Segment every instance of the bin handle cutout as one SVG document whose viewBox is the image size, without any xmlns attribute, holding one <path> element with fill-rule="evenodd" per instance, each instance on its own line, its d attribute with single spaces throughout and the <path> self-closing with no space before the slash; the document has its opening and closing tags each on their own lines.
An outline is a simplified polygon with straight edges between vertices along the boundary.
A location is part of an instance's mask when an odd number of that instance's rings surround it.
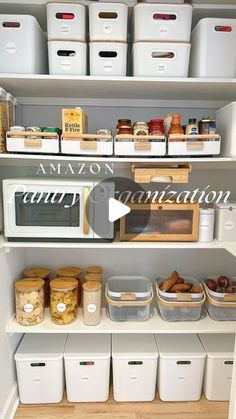
<svg viewBox="0 0 236 419">
<path fill-rule="evenodd" d="M 169 21 L 173 21 L 177 20 L 177 16 L 176 14 L 168 13 L 155 13 L 153 14 L 153 18 L 154 20 Z"/>
<path fill-rule="evenodd" d="M 58 19 L 63 20 L 73 20 L 75 18 L 75 14 L 73 13 L 61 12 L 57 12 L 59 13 L 56 13 L 55 17 Z"/>
<path fill-rule="evenodd" d="M 128 361 L 128 365 L 143 365 L 143 361 Z"/>
<path fill-rule="evenodd" d="M 224 361 L 224 364 L 227 365 L 233 365 L 234 362 L 232 361 Z"/>
<path fill-rule="evenodd" d="M 6 21 L 2 23 L 2 26 L 5 28 L 19 28 L 21 26 L 20 22 L 8 22 Z"/>
<path fill-rule="evenodd" d="M 96 363 L 93 361 L 80 361 L 79 365 L 80 364 L 82 366 L 92 366 Z"/>
<path fill-rule="evenodd" d="M 176 364 L 179 365 L 190 365 L 191 363 L 191 361 L 186 361 L 182 360 L 184 361 L 177 361 Z"/>
<path fill-rule="evenodd" d="M 214 28 L 215 31 L 218 32 L 228 32 L 226 33 L 232 32 L 232 26 L 228 25 L 223 26 L 221 25 L 216 25 Z"/>
<path fill-rule="evenodd" d="M 118 55 L 116 51 L 99 51 L 99 56 L 103 58 L 114 58 L 118 56 L 116 55 Z"/>
<path fill-rule="evenodd" d="M 57 53 L 58 56 L 68 57 L 72 57 L 76 56 L 76 51 L 72 50 L 58 50 Z"/>
<path fill-rule="evenodd" d="M 98 15 L 100 19 L 117 19 L 118 17 L 118 13 L 114 12 L 100 12 L 99 15 Z"/>
<path fill-rule="evenodd" d="M 151 55 L 153 59 L 154 58 L 158 58 L 161 59 L 159 58 L 171 59 L 175 58 L 175 53 L 172 51 L 153 51 Z"/>
<path fill-rule="evenodd" d="M 33 367 L 45 367 L 46 365 L 46 363 L 41 363 L 43 362 L 39 363 L 31 363 L 30 365 Z"/>
</svg>

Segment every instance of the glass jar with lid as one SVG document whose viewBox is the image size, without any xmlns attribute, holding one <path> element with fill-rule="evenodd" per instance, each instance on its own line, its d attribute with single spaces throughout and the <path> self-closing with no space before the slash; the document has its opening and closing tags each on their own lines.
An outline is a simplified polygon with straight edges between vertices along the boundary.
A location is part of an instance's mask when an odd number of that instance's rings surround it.
<svg viewBox="0 0 236 419">
<path fill-rule="evenodd" d="M 78 280 L 74 278 L 61 277 L 51 280 L 50 285 L 50 308 L 51 318 L 54 323 L 62 325 L 71 323 L 77 319 L 78 307 Z"/>
<path fill-rule="evenodd" d="M 82 293 L 82 269 L 78 267 L 63 267 L 59 269 L 56 272 L 57 277 L 62 277 L 73 278 L 77 279 L 78 283 L 78 305 L 82 304 L 81 303 Z"/>
<path fill-rule="evenodd" d="M 2 88 L 0 88 L 0 151 L 2 152 L 6 151 L 6 132 L 8 128 L 7 113 L 7 92 Z"/>
<path fill-rule="evenodd" d="M 86 273 L 85 277 L 84 278 L 86 282 L 92 282 L 90 281 L 101 282 L 102 280 L 102 275 L 98 273 Z"/>
<path fill-rule="evenodd" d="M 132 136 L 133 130 L 132 124 L 130 119 L 119 119 L 116 127 L 117 131 L 117 134 L 120 135 L 131 134 Z"/>
<path fill-rule="evenodd" d="M 85 282 L 83 285 L 83 320 L 84 324 L 91 326 L 95 326 L 101 322 L 101 304 L 102 290 L 102 286 L 101 282 L 89 281 L 91 282 Z"/>
<path fill-rule="evenodd" d="M 45 302 L 45 306 L 48 307 L 50 303 L 50 274 L 51 272 L 49 268 L 43 267 L 31 267 L 33 268 L 28 268 L 24 270 L 24 276 L 28 278 L 40 278 L 44 280 L 44 292 Z"/>
<path fill-rule="evenodd" d="M 151 119 L 149 123 L 149 131 L 150 135 L 163 135 L 164 133 L 164 120 L 162 119 Z"/>
<path fill-rule="evenodd" d="M 149 133 L 149 126 L 147 122 L 139 121 L 137 122 L 135 122 L 133 126 L 133 134 L 136 135 L 148 135 Z"/>
<path fill-rule="evenodd" d="M 40 278 L 25 278 L 20 280 L 16 281 L 15 286 L 15 297 L 16 319 L 17 323 L 24 326 L 32 326 L 38 324 L 42 322 L 44 318 L 44 280 Z"/>
</svg>

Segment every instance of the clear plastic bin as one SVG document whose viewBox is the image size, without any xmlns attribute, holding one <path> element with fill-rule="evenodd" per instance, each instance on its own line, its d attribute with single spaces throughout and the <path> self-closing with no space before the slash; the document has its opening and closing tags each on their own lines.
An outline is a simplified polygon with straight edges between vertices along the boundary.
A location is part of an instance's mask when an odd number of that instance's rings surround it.
<svg viewBox="0 0 236 419">
<path fill-rule="evenodd" d="M 108 312 L 111 320 L 119 322 L 120 321 L 144 321 L 149 320 L 151 303 L 153 298 L 153 291 L 151 283 L 147 278 L 140 276 L 114 276 L 108 280 L 106 288 L 106 298 L 108 305 Z"/>
<path fill-rule="evenodd" d="M 161 298 L 165 301 L 172 301 L 170 302 L 179 301 L 184 301 L 182 300 L 188 301 L 192 301 L 197 302 L 202 301 L 202 300 L 204 296 L 204 292 L 203 288 L 201 284 L 197 279 L 183 275 L 182 276 L 185 280 L 185 282 L 193 283 L 193 287 L 195 285 L 201 286 L 202 290 L 202 293 L 170 293 L 162 291 L 159 287 L 159 286 L 163 280 L 163 279 L 157 281 L 158 292 L 159 292 Z"/>
<path fill-rule="evenodd" d="M 206 308 L 210 316 L 213 320 L 220 321 L 231 321 L 236 320 L 236 295 L 234 294 L 220 293 L 214 292 L 209 289 L 205 283 L 204 284 L 206 295 Z M 216 279 L 216 277 L 211 277 L 212 279 Z M 231 278 L 234 279 L 236 278 Z"/>
</svg>

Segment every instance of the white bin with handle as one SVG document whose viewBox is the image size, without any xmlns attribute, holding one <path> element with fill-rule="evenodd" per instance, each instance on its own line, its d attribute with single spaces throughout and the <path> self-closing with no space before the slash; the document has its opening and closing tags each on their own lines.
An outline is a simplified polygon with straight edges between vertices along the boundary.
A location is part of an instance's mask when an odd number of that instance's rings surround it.
<svg viewBox="0 0 236 419">
<path fill-rule="evenodd" d="M 98 2 L 89 4 L 89 31 L 90 41 L 112 41 L 127 42 L 127 34 L 128 12 L 128 7 L 125 3 L 111 2 L 106 2 Z"/>
<path fill-rule="evenodd" d="M 49 73 L 53 75 L 86 75 L 87 71 L 87 45 L 85 42 L 71 41 L 48 41 L 49 67 Z"/>
<path fill-rule="evenodd" d="M 85 6 L 81 4 L 61 2 L 61 3 L 54 2 L 46 4 L 47 14 L 47 24 L 48 40 L 63 40 L 86 41 L 86 10 Z"/>
</svg>

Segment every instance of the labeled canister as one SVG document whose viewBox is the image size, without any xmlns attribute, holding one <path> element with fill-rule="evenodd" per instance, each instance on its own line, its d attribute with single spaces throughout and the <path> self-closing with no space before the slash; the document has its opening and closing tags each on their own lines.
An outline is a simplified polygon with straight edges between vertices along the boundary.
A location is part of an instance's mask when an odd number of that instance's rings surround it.
<svg viewBox="0 0 236 419">
<path fill-rule="evenodd" d="M 24 276 L 27 278 L 40 278 L 44 280 L 44 292 L 45 302 L 45 306 L 48 307 L 50 303 L 50 269 L 45 267 L 35 267 L 31 268 L 28 268 L 24 270 Z"/>
<path fill-rule="evenodd" d="M 26 278 L 16 281 L 15 286 L 15 297 L 16 319 L 17 323 L 24 326 L 32 326 L 38 324 L 42 322 L 44 318 L 44 280 L 40 278 Z"/>
<path fill-rule="evenodd" d="M 78 307 L 78 283 L 75 278 L 61 277 L 53 279 L 50 283 L 50 307 L 51 319 L 54 323 L 63 325 L 71 323 L 77 319 Z"/>
<path fill-rule="evenodd" d="M 101 322 L 101 304 L 102 290 L 102 286 L 101 282 L 89 281 L 91 282 L 85 282 L 83 285 L 83 320 L 84 324 L 91 326 L 95 326 Z"/>
<path fill-rule="evenodd" d="M 212 242 L 214 238 L 214 226 L 215 212 L 214 208 L 202 208 L 200 209 L 199 228 L 199 242 Z"/>
</svg>

